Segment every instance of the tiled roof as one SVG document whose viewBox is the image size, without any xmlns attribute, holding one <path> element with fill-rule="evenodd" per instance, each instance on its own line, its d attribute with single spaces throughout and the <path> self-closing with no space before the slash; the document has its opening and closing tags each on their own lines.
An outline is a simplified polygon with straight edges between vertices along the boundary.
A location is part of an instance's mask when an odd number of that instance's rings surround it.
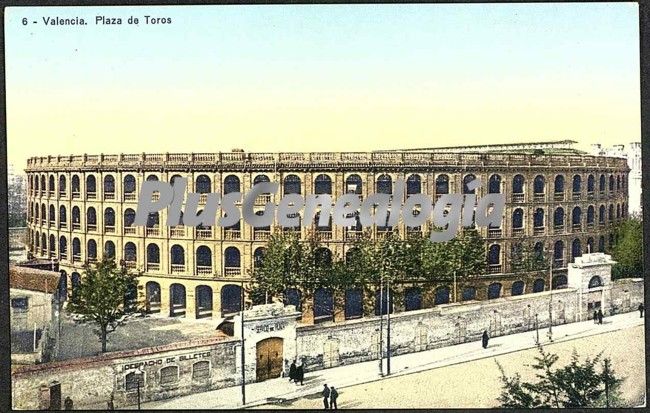
<svg viewBox="0 0 650 413">
<path fill-rule="evenodd" d="M 9 272 L 10 288 L 22 289 L 49 293 L 53 293 L 57 290 L 60 277 L 58 272 L 37 269 L 12 265 L 10 265 Z"/>
</svg>

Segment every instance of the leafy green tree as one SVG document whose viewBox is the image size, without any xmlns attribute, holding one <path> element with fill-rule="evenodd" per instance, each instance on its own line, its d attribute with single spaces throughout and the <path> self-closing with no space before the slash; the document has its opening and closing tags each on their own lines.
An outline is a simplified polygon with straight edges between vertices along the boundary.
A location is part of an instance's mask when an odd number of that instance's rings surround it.
<svg viewBox="0 0 650 413">
<path fill-rule="evenodd" d="M 593 359 L 587 358 L 581 362 L 576 351 L 573 352 L 571 362 L 562 368 L 555 368 L 558 356 L 547 352 L 538 344 L 539 355 L 535 357 L 535 363 L 531 366 L 536 372 L 537 382 L 522 382 L 521 377 L 518 373 L 511 377 L 507 377 L 502 367 L 497 361 L 501 374 L 502 390 L 498 398 L 503 408 L 572 408 L 601 407 L 606 406 L 613 407 L 621 403 L 619 388 L 622 382 L 615 374 L 611 367 L 611 360 L 605 359 L 600 365 L 602 370 L 598 372 L 600 354 Z"/>
<path fill-rule="evenodd" d="M 92 265 L 86 264 L 79 285 L 72 296 L 67 308 L 68 312 L 81 315 L 83 321 L 94 323 L 100 328 L 96 330 L 101 342 L 101 351 L 106 353 L 107 336 L 123 323 L 123 317 L 126 313 L 125 304 L 125 296 L 138 287 L 137 274 L 131 273 L 123 266 L 119 267 L 113 259 L 105 258 Z"/>
<path fill-rule="evenodd" d="M 514 242 L 510 254 L 511 269 L 515 272 L 530 272 L 548 270 L 550 264 L 550 260 L 548 254 L 543 249 L 540 251 L 535 250 L 534 242 L 525 237 L 521 237 Z"/>
<path fill-rule="evenodd" d="M 639 277 L 643 275 L 643 221 L 637 218 L 629 218 L 617 225 L 614 229 L 615 237 L 617 240 L 612 252 L 612 258 L 618 263 L 613 266 L 612 273 L 612 278 Z"/>
</svg>

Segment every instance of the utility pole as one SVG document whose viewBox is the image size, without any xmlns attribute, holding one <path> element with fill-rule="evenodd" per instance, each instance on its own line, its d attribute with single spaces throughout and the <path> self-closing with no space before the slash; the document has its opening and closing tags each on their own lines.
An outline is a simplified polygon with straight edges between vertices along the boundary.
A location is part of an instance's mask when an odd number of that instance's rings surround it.
<svg viewBox="0 0 650 413">
<path fill-rule="evenodd" d="M 390 278 L 387 281 L 387 375 L 391 375 L 391 368 L 390 364 L 391 352 L 390 333 L 391 331 L 390 324 L 391 316 L 390 318 L 391 311 L 391 307 L 392 303 L 391 301 Z"/>
<path fill-rule="evenodd" d="M 379 365 L 380 375 L 383 376 L 383 274 L 380 279 L 380 301 L 379 305 L 380 319 L 379 344 Z"/>
<path fill-rule="evenodd" d="M 457 275 L 455 270 L 453 273 L 453 285 L 454 289 L 453 291 L 454 297 L 453 301 L 454 303 L 457 302 Z"/>
<path fill-rule="evenodd" d="M 606 407 L 609 408 L 609 360 L 606 358 L 604 361 L 605 385 L 605 389 Z"/>
<path fill-rule="evenodd" d="M 539 336 L 538 319 L 538 315 L 536 312 L 535 316 L 535 320 L 536 338 L 536 344 L 540 343 L 539 342 Z"/>
<path fill-rule="evenodd" d="M 244 345 L 245 341 L 244 334 L 244 311 L 245 307 L 244 300 L 244 284 L 242 280 L 241 285 L 241 316 L 240 320 L 241 326 L 240 330 L 241 336 L 241 359 L 242 381 L 241 388 L 242 402 L 242 406 L 245 406 L 246 402 L 245 387 L 245 350 Z"/>
<path fill-rule="evenodd" d="M 552 315 L 552 294 L 553 290 L 552 281 L 552 274 L 553 262 L 551 259 L 551 262 L 549 266 L 549 284 L 550 290 L 549 311 L 549 330 L 548 335 L 550 340 L 552 341 L 552 322 L 553 324 Z"/>
</svg>

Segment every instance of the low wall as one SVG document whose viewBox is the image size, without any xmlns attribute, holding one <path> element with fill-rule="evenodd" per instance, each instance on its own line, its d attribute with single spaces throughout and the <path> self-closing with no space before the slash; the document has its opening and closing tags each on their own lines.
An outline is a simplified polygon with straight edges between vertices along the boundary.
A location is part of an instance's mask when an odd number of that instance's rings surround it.
<svg viewBox="0 0 650 413">
<path fill-rule="evenodd" d="M 50 386 L 60 382 L 62 402 L 68 396 L 72 398 L 75 409 L 105 409 L 113 393 L 115 407 L 137 405 L 137 388 L 126 389 L 127 375 L 142 366 L 144 373 L 140 396 L 142 401 L 155 400 L 226 387 L 237 384 L 235 348 L 238 344 L 238 340 L 220 340 L 210 339 L 122 352 L 109 353 L 100 356 L 15 368 L 12 374 L 12 401 L 14 409 L 46 409 L 50 404 Z M 195 364 L 202 361 L 208 361 L 208 374 L 199 374 L 194 370 Z M 172 367 L 172 371 L 176 371 L 176 378 L 168 375 L 163 379 L 161 370 L 166 367 Z"/>
</svg>

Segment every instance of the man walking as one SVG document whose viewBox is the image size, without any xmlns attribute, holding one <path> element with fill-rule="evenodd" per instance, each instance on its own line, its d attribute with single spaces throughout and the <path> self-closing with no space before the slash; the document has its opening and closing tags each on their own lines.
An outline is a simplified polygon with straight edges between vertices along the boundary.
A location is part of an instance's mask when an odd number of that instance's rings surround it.
<svg viewBox="0 0 650 413">
<path fill-rule="evenodd" d="M 601 324 L 602 324 L 603 318 L 603 314 L 601 309 L 599 307 L 597 315 L 598 319 L 598 323 Z"/>
<path fill-rule="evenodd" d="M 301 385 L 303 385 L 304 375 L 304 369 L 302 364 L 296 368 L 296 383 L 299 381 Z"/>
<path fill-rule="evenodd" d="M 644 308 L 644 307 L 643 303 L 640 303 L 638 309 L 640 313 L 640 318 L 643 318 Z"/>
<path fill-rule="evenodd" d="M 330 409 L 334 409 L 336 410 L 338 409 L 337 404 L 338 393 L 334 386 L 331 386 L 330 390 Z"/>
<path fill-rule="evenodd" d="M 482 345 L 484 349 L 486 349 L 488 345 L 489 337 L 487 331 L 488 330 L 484 330 L 482 337 Z"/>
<path fill-rule="evenodd" d="M 324 386 L 322 393 L 324 406 L 324 409 L 328 409 L 329 408 L 329 404 L 330 390 L 326 383 Z"/>
<path fill-rule="evenodd" d="M 594 325 L 595 324 L 599 323 L 598 322 L 598 312 L 595 310 L 593 314 Z"/>
</svg>

